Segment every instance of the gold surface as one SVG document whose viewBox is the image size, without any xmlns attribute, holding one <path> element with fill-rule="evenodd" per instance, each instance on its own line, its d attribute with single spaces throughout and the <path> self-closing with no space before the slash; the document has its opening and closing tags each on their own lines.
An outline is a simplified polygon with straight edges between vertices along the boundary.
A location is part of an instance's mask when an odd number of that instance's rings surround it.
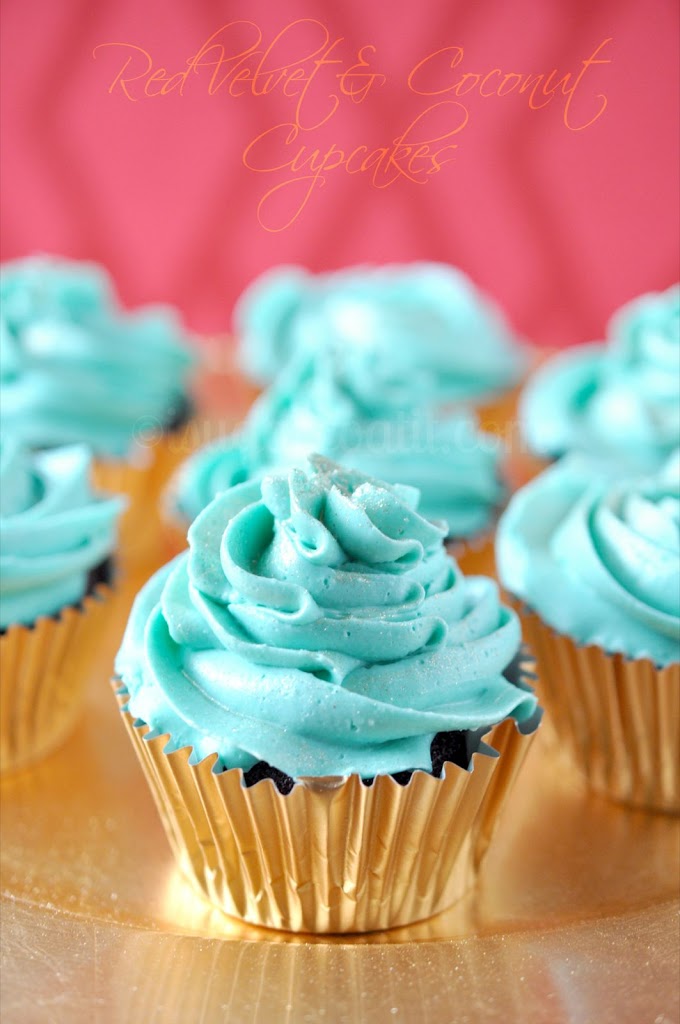
<svg viewBox="0 0 680 1024">
<path fill-rule="evenodd" d="M 1 781 L 1 1009 L 3 1024 L 55 1022 L 259 1022 L 398 1022 L 572 1024 L 673 1024 L 679 1020 L 680 820 L 627 808 L 593 794 L 542 730 L 534 743 L 482 870 L 478 886 L 444 914 L 407 928 L 339 939 L 299 936 L 258 929 L 221 915 L 196 895 L 180 875 L 109 686 L 110 660 L 104 653 L 90 680 L 85 715 L 65 746 L 38 764 Z M 125 580 L 110 627 L 119 636 L 133 594 L 153 568 L 147 565 Z"/>
</svg>

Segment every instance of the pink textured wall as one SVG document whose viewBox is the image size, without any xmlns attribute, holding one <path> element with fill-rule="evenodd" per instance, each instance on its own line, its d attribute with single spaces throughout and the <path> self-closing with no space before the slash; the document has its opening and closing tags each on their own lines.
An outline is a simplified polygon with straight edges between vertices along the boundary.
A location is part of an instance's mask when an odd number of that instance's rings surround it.
<svg viewBox="0 0 680 1024">
<path fill-rule="evenodd" d="M 234 298 L 253 275 L 278 262 L 299 262 L 317 270 L 363 261 L 434 259 L 455 262 L 498 297 L 519 329 L 539 343 L 562 344 L 598 336 L 612 308 L 643 290 L 667 287 L 678 275 L 678 7 L 673 0 L 621 3 L 617 0 L 411 0 L 407 3 L 315 0 L 200 2 L 157 0 L 3 0 L 1 117 L 3 168 L 1 180 L 2 259 L 39 249 L 100 260 L 111 268 L 126 302 L 160 299 L 175 302 L 198 331 L 227 328 Z M 309 84 L 301 106 L 279 86 L 260 96 L 267 77 L 251 80 L 258 56 L 228 61 L 246 48 L 266 49 L 275 36 L 298 19 L 307 19 L 285 32 L 263 64 L 265 71 L 288 66 L 288 92 L 301 89 L 313 63 L 300 61 L 324 43 L 341 39 Z M 301 146 L 331 155 L 306 204 L 286 230 L 272 231 L 294 215 L 310 181 L 281 186 L 257 212 L 263 195 L 285 181 L 313 173 L 315 164 L 265 170 L 289 162 Z M 374 176 L 360 165 L 369 152 L 392 144 L 420 116 L 410 141 L 432 143 L 408 168 L 402 147 L 393 166 L 383 161 Z M 204 53 L 203 64 L 165 95 L 158 95 L 219 27 L 238 20 L 250 22 L 221 33 L 222 66 L 205 66 L 218 52 Z M 459 91 L 426 96 L 409 89 L 408 74 L 420 60 L 443 47 L 462 47 L 458 66 L 454 49 L 432 58 L 411 80 L 420 93 L 458 85 Z M 529 73 L 549 75 L 554 74 L 530 108 L 531 90 L 517 91 Z M 575 85 L 571 101 L 556 85 L 568 71 Z M 457 142 L 436 174 L 434 151 Z M 117 76 L 129 56 L 128 79 L 127 96 Z M 302 127 L 287 148 L 288 127 L 298 119 Z M 386 76 L 381 84 L 357 76 L 374 72 Z M 438 144 L 431 140 L 462 125 L 466 126 Z M 337 96 L 337 109 L 320 128 L 310 127 L 328 115 Z M 340 150 L 353 161 L 333 168 Z M 510 74 L 502 97 L 490 93 Z M 609 63 L 582 65 L 602 45 L 596 58 Z"/>
</svg>

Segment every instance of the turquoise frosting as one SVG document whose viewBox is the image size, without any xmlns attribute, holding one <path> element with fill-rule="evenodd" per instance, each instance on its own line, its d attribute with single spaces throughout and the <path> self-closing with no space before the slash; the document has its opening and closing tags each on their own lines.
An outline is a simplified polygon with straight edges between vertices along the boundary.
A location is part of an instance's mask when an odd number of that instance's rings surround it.
<svg viewBox="0 0 680 1024">
<path fill-rule="evenodd" d="M 180 470 L 170 489 L 170 510 L 184 522 L 190 522 L 220 490 L 276 467 L 288 467 L 302 464 L 311 450 L 390 483 L 403 482 L 420 489 L 422 514 L 428 518 L 446 520 L 450 537 L 466 538 L 489 530 L 506 493 L 499 474 L 503 450 L 498 439 L 478 432 L 474 418 L 468 413 L 438 417 L 422 405 L 389 407 L 380 388 L 357 394 L 330 359 L 321 366 L 304 353 L 289 364 L 275 384 L 256 403 L 239 433 L 196 452 Z"/>
<path fill-rule="evenodd" d="M 130 312 L 123 311 L 117 304 L 108 277 L 96 265 L 39 257 L 5 264 L 0 271 L 0 298 L 2 305 L 3 328 L 0 334 L 0 426 L 34 448 L 82 442 L 88 443 L 99 456 L 127 457 L 137 433 L 146 433 L 151 428 L 161 430 L 186 407 L 186 386 L 192 363 L 177 316 L 171 309 L 157 305 Z"/>
<path fill-rule="evenodd" d="M 258 475 L 238 435 L 231 435 L 202 447 L 185 461 L 175 474 L 165 494 L 164 503 L 171 518 L 178 520 L 188 527 L 204 508 L 220 493 L 232 487 Z"/>
<path fill-rule="evenodd" d="M 93 263 L 84 261 L 73 261 L 46 256 L 35 256 L 4 263 L 0 269 L 0 305 L 8 328 L 16 337 L 37 321 L 65 321 L 86 326 L 108 315 L 117 303 L 112 284 L 104 269 Z"/>
<path fill-rule="evenodd" d="M 577 455 L 569 456 L 531 482 L 514 496 L 499 523 L 496 545 L 498 571 L 504 586 L 534 609 L 550 626 L 584 644 L 591 644 L 635 658 L 649 658 L 661 666 L 680 660 L 680 453 L 676 453 L 662 470 L 652 475 L 621 479 L 614 469 Z"/>
<path fill-rule="evenodd" d="M 443 530 L 417 513 L 418 494 L 412 488 L 382 484 L 314 455 L 307 471 L 294 469 L 235 486 L 219 495 L 198 517 L 189 530 L 189 550 L 152 577 L 135 601 L 116 665 L 132 715 L 150 726 L 152 735 L 169 733 L 169 750 L 191 746 L 193 763 L 217 752 L 216 768 L 248 768 L 262 759 L 293 777 L 359 774 L 364 776 L 430 767 L 430 743 L 438 731 L 479 729 L 513 715 L 520 722 L 532 716 L 537 705 L 533 693 L 508 681 L 502 673 L 519 650 L 520 630 L 515 614 L 500 605 L 496 585 L 486 578 L 464 578 L 442 545 Z"/>
<path fill-rule="evenodd" d="M 525 368 L 526 357 L 497 307 L 460 271 L 441 263 L 417 263 L 381 267 L 361 266 L 333 273 L 312 275 L 295 266 L 269 271 L 244 293 L 235 310 L 235 327 L 240 343 L 241 363 L 247 373 L 260 383 L 269 383 L 300 351 L 312 352 L 319 361 L 329 355 L 342 357 L 344 376 L 357 394 L 365 393 L 373 402 L 377 393 L 390 405 L 416 400 L 477 402 L 516 384 Z"/>
<path fill-rule="evenodd" d="M 520 404 L 520 421 L 524 435 L 531 450 L 540 456 L 554 458 L 574 450 L 621 461 L 632 469 L 651 470 L 658 467 L 670 456 L 680 437 L 680 286 L 675 286 L 662 293 L 645 295 L 618 310 L 610 323 L 607 342 L 585 345 L 557 356 L 540 369 L 528 384 Z"/>
<path fill-rule="evenodd" d="M 106 560 L 115 550 L 117 520 L 124 506 L 124 500 L 117 497 L 99 497 L 92 493 L 89 481 L 90 455 L 85 446 L 70 446 L 32 454 L 16 440 L 5 435 L 0 445 L 0 629 L 16 623 L 29 625 L 41 616 L 53 615 L 66 606 L 78 603 L 86 593 L 89 572 Z"/>
</svg>

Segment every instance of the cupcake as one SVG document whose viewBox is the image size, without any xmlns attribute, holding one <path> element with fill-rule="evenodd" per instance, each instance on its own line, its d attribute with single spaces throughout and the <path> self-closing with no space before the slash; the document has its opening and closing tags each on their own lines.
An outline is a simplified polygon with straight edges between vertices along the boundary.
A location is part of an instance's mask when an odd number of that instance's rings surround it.
<svg viewBox="0 0 680 1024">
<path fill-rule="evenodd" d="M 507 494 L 501 471 L 503 449 L 498 439 L 480 432 L 471 413 L 437 417 L 424 406 L 410 402 L 401 389 L 393 391 L 376 381 L 369 386 L 339 360 L 328 358 L 321 365 L 305 353 L 295 358 L 272 387 L 260 397 L 238 433 L 196 452 L 177 474 L 170 487 L 166 502 L 167 516 L 185 547 L 187 526 L 215 495 L 225 488 L 275 468 L 297 466 L 311 449 L 371 476 L 393 483 L 405 483 L 420 490 L 420 512 L 427 518 L 444 520 L 447 534 L 460 557 L 471 557 L 491 547 L 492 528 Z"/>
<path fill-rule="evenodd" d="M 496 555 L 502 584 L 522 605 L 526 637 L 536 657 L 540 691 L 561 742 L 594 789 L 625 802 L 652 809 L 680 812 L 679 736 L 680 686 L 680 456 L 676 455 L 664 469 L 653 476 L 624 479 L 608 468 L 574 454 L 547 470 L 514 496 L 499 523 Z"/>
<path fill-rule="evenodd" d="M 240 360 L 246 374 L 262 384 L 271 383 L 300 351 L 311 352 L 321 361 L 327 353 L 341 354 L 349 373 L 364 384 L 372 399 L 378 382 L 385 391 L 407 393 L 410 402 L 459 403 L 477 407 L 493 401 L 517 385 L 526 367 L 526 352 L 517 342 L 499 310 L 462 272 L 444 264 L 416 263 L 381 267 L 361 266 L 327 274 L 311 275 L 297 267 L 283 267 L 266 273 L 245 292 L 235 309 L 235 327 L 240 347 Z"/>
<path fill-rule="evenodd" d="M 520 401 L 520 427 L 530 453 L 545 461 L 554 461 L 570 451 L 580 451 L 634 472 L 655 471 L 671 455 L 680 437 L 680 285 L 661 293 L 644 295 L 620 309 L 610 321 L 606 341 L 576 347 L 548 361 L 531 379 Z"/>
<path fill-rule="evenodd" d="M 216 497 L 189 529 L 189 549 L 150 579 L 136 599 L 115 667 L 127 727 L 151 786 L 180 866 L 209 900 L 228 913 L 257 924 L 293 931 L 362 932 L 420 920 L 450 905 L 471 884 L 541 712 L 518 664 L 520 632 L 516 615 L 499 604 L 496 586 L 489 578 L 465 578 L 442 545 L 444 530 L 419 515 L 415 489 L 383 484 L 314 455 L 307 471 L 294 469 L 235 486 Z"/>
<path fill-rule="evenodd" d="M 4 435 L 0 448 L 0 767 L 4 771 L 21 767 L 46 753 L 64 739 L 75 722 L 94 658 L 104 642 L 113 569 L 117 522 L 125 499 L 95 495 L 89 483 L 90 455 L 85 446 L 70 446 L 32 453 L 15 439 Z"/>
<path fill-rule="evenodd" d="M 130 313 L 120 309 L 105 271 L 93 264 L 72 262 L 48 257 L 37 257 L 5 264 L 0 271 L 0 298 L 2 306 L 2 379 L 0 385 L 0 425 L 35 450 L 80 442 L 90 445 L 95 455 L 94 476 L 100 487 L 129 494 L 131 502 L 123 523 L 124 547 L 134 542 L 141 552 L 152 539 L 153 514 L 163 483 L 189 450 L 185 429 L 193 411 L 186 388 L 192 361 L 184 342 L 183 331 L 173 311 L 163 307 L 146 307 Z"/>
</svg>

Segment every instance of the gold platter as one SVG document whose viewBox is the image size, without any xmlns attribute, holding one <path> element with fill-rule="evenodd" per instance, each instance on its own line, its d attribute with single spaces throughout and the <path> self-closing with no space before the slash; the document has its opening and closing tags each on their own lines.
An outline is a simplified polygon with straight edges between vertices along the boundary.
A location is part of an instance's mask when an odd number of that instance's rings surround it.
<svg viewBox="0 0 680 1024">
<path fill-rule="evenodd" d="M 348 938 L 306 937 L 260 930 L 222 916 L 200 900 L 179 875 L 141 771 L 124 730 L 109 683 L 110 667 L 105 658 L 93 674 L 83 719 L 65 746 L 36 766 L 1 780 L 2 965 L 0 1007 L 4 1024 L 107 1022 L 267 1022 L 398 1022 L 572 1024 L 673 1024 L 680 1019 L 680 820 L 623 808 L 589 793 L 543 731 L 530 752 L 513 800 L 482 871 L 478 889 L 441 916 L 408 928 Z M 124 578 L 110 628 L 120 634 L 134 593 L 155 566 L 146 565 Z"/>
</svg>

